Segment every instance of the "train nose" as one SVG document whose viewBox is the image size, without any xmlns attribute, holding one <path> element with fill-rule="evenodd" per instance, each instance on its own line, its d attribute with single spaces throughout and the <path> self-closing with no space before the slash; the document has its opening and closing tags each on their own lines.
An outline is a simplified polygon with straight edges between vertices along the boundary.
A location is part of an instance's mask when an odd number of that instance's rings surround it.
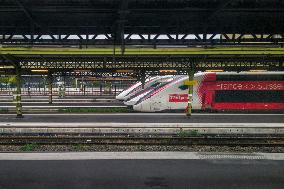
<svg viewBox="0 0 284 189">
<path fill-rule="evenodd" d="M 130 106 L 134 105 L 137 101 L 133 100 L 129 100 L 129 101 L 124 102 L 125 105 Z"/>
<path fill-rule="evenodd" d="M 122 95 L 117 95 L 116 98 L 116 100 L 120 100 L 120 101 L 124 100 L 124 96 Z"/>
<path fill-rule="evenodd" d="M 142 108 L 140 104 L 136 105 L 133 105 L 132 107 L 134 111 L 142 111 Z"/>
</svg>

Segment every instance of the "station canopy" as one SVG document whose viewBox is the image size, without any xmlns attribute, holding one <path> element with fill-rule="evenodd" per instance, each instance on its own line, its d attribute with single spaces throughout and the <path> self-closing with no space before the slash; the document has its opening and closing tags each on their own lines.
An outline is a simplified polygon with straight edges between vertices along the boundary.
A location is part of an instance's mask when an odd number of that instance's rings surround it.
<svg viewBox="0 0 284 189">
<path fill-rule="evenodd" d="M 284 55 L 283 51 L 284 41 L 284 1 L 278 0 L 43 0 L 0 0 L 0 67 L 17 63 L 23 69 L 28 70 L 32 69 L 73 71 L 78 69 L 95 71 L 126 70 L 171 70 L 184 71 L 190 69 L 206 70 L 211 69 L 243 70 L 255 69 L 276 70 L 283 70 Z M 164 50 L 155 50 L 158 45 L 163 45 Z M 254 49 L 250 48 L 254 44 Z M 16 47 L 26 47 L 21 49 Z M 181 48 L 185 48 L 184 52 Z"/>
<path fill-rule="evenodd" d="M 36 0 L 0 0 L 0 39 L 2 44 L 25 43 L 34 43 L 43 44 L 46 42 L 56 44 L 94 44 L 98 45 L 111 44 L 174 44 L 178 45 L 183 44 L 208 42 L 213 43 L 222 38 L 224 42 L 232 42 L 241 41 L 245 38 L 247 42 L 283 42 L 284 34 L 284 1 L 278 0 L 46 0 L 42 1 Z"/>
</svg>

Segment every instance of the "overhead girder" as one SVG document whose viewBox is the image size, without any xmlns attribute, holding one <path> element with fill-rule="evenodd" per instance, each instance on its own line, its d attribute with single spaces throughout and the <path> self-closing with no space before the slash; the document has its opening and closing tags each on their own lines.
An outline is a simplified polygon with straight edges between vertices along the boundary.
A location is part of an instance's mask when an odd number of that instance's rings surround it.
<svg viewBox="0 0 284 189">
<path fill-rule="evenodd" d="M 95 78 L 111 77 L 118 78 L 129 77 L 138 78 L 139 76 L 139 71 L 137 70 L 120 71 L 118 70 L 88 70 L 84 71 L 80 70 L 80 71 L 73 69 L 49 69 L 49 73 L 43 72 L 33 72 L 29 69 L 22 68 L 22 75 L 47 75 L 51 72 L 53 76 L 63 76 L 61 75 L 68 76 L 80 77 L 84 76 L 97 77 Z M 147 76 L 162 75 L 186 75 L 188 71 L 184 70 L 163 70 L 165 71 L 157 70 L 145 70 L 145 75 Z M 4 69 L 4 70 L 0 72 L 0 75 L 15 75 L 17 70 L 13 69 Z"/>
<path fill-rule="evenodd" d="M 56 56 L 44 55 L 40 56 L 18 57 L 19 65 L 20 63 L 22 69 L 42 69 L 66 71 L 75 70 L 84 70 L 105 71 L 114 72 L 117 70 L 132 70 L 136 71 L 143 70 L 184 70 L 193 69 L 202 71 L 212 69 L 233 70 L 238 71 L 254 69 L 274 70 L 283 71 L 284 65 L 284 57 L 281 55 L 232 55 L 227 55 L 118 55 L 114 56 L 108 55 L 76 56 L 76 55 L 71 56 L 61 55 L 60 57 Z"/>
<path fill-rule="evenodd" d="M 152 46 L 165 45 L 172 45 L 195 46 L 200 45 L 211 46 L 215 45 L 216 46 L 220 45 L 239 46 L 247 45 L 251 46 L 255 45 L 256 46 L 262 45 L 271 46 L 275 45 L 282 46 L 284 45 L 284 34 L 236 34 L 238 33 L 230 34 L 208 34 L 204 33 L 205 34 L 151 34 L 147 35 L 143 34 L 125 34 L 118 40 L 116 44 L 120 44 L 124 46 L 135 45 L 148 45 Z M 2 44 L 7 46 L 14 45 L 62 45 L 60 46 L 87 45 L 91 46 L 95 45 L 98 46 L 102 45 L 106 46 L 110 46 L 114 44 L 113 38 L 115 37 L 110 34 L 92 34 L 88 35 L 22 35 L 0 35 L 0 40 Z M 122 43 L 118 43 L 119 40 Z"/>
</svg>

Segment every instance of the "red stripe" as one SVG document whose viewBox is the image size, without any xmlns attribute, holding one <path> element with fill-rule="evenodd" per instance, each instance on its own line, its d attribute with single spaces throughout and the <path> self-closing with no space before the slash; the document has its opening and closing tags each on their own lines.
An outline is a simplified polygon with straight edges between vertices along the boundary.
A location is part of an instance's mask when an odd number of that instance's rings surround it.
<svg viewBox="0 0 284 189">
<path fill-rule="evenodd" d="M 284 103 L 246 103 L 240 102 L 242 103 L 214 103 L 212 109 L 221 110 L 266 110 L 264 109 L 271 110 L 284 110 Z"/>
</svg>

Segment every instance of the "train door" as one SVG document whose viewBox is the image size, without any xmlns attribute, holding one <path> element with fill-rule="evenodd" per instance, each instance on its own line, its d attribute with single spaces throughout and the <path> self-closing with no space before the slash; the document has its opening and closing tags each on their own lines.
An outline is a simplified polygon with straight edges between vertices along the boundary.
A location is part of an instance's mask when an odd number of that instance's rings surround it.
<svg viewBox="0 0 284 189">
<path fill-rule="evenodd" d="M 204 94 L 203 92 L 202 99 L 202 108 L 203 110 L 207 110 L 212 109 L 212 108 L 214 105 L 214 91 L 211 91 L 210 90 L 206 91 Z"/>
<path fill-rule="evenodd" d="M 155 99 L 151 104 L 150 102 L 150 110 L 155 111 L 162 111 L 163 110 L 162 107 L 163 107 L 162 96 L 161 95 L 157 95 Z"/>
</svg>

